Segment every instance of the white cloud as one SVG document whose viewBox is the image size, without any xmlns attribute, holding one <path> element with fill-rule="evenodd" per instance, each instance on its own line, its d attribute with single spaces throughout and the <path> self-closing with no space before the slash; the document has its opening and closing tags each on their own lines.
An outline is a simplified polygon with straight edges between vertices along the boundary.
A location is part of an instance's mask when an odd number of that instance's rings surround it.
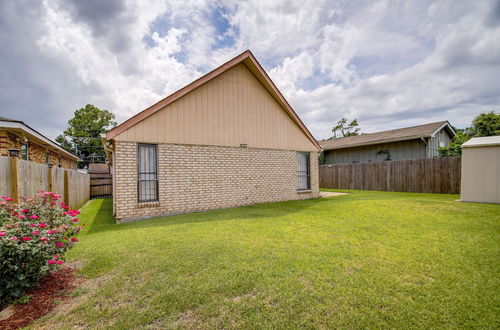
<svg viewBox="0 0 500 330">
<path fill-rule="evenodd" d="M 317 0 L 247 1 L 223 0 L 215 2 L 198 0 L 180 1 L 127 0 L 45 1 L 41 4 L 33 0 L 33 3 L 8 1 L 0 4 L 0 60 L 7 64 L 0 72 L 0 103 L 8 115 L 34 123 L 53 137 L 62 130 L 75 109 L 89 103 L 111 110 L 122 120 L 150 105 L 246 49 L 250 48 L 317 138 L 328 137 L 334 123 L 341 117 L 357 118 L 365 132 L 446 119 L 459 126 L 468 125 L 473 116 L 482 111 L 498 110 L 500 99 L 497 78 L 500 73 L 500 19 L 494 1 L 458 2 L 450 0 L 434 1 L 372 1 L 361 2 Z"/>
</svg>

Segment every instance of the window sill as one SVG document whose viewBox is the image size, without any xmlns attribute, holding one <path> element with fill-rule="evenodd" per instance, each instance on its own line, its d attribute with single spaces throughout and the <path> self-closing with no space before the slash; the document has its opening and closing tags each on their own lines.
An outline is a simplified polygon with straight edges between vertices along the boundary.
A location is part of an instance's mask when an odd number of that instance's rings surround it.
<svg viewBox="0 0 500 330">
<path fill-rule="evenodd" d="M 152 201 L 150 202 L 138 202 L 137 206 L 139 207 L 137 208 L 157 207 L 161 206 L 160 205 L 159 201 Z"/>
<path fill-rule="evenodd" d="M 309 190 L 297 190 L 298 195 L 299 194 L 303 194 L 312 193 L 312 190 L 308 189 Z"/>
</svg>

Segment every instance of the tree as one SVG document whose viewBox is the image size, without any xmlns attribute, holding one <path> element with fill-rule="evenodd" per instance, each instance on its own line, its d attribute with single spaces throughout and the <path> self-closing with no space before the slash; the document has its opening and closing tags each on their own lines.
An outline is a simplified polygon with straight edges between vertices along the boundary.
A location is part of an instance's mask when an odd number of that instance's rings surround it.
<svg viewBox="0 0 500 330">
<path fill-rule="evenodd" d="M 455 129 L 456 133 L 449 146 L 439 148 L 440 153 L 440 157 L 461 156 L 461 145 L 471 138 L 476 137 L 491 136 L 500 135 L 500 114 L 493 111 L 488 113 L 482 113 L 475 117 L 471 126 L 462 130 L 458 129 Z"/>
<path fill-rule="evenodd" d="M 482 113 L 473 119 L 472 126 L 468 130 L 469 134 L 473 137 L 491 136 L 500 135 L 500 113 L 496 113 L 492 111 L 488 113 Z"/>
<path fill-rule="evenodd" d="M 347 123 L 347 119 L 345 118 L 341 118 L 337 123 L 337 125 L 333 127 L 332 131 L 334 134 L 332 138 L 340 138 L 359 135 L 360 128 L 358 128 L 359 125 L 356 118 L 349 123 Z M 339 136 L 337 136 L 337 133 L 339 133 Z"/>
<path fill-rule="evenodd" d="M 115 115 L 107 110 L 102 110 L 88 103 L 84 108 L 75 110 L 74 117 L 68 121 L 68 128 L 60 135 L 55 140 L 65 149 L 75 154 L 83 160 L 79 164 L 79 168 L 86 168 L 90 162 L 95 160 L 104 161 L 105 155 L 103 147 L 101 143 L 101 134 L 114 127 L 117 123 L 114 121 Z"/>
</svg>

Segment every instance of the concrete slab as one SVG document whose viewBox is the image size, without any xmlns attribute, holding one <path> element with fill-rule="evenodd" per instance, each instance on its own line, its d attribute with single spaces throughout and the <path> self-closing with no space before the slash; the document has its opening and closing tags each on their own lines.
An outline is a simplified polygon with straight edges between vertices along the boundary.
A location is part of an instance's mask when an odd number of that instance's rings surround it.
<svg viewBox="0 0 500 330">
<path fill-rule="evenodd" d="M 349 193 L 336 192 L 332 192 L 320 191 L 320 197 L 323 198 L 330 197 L 334 197 L 339 196 L 346 195 Z"/>
</svg>

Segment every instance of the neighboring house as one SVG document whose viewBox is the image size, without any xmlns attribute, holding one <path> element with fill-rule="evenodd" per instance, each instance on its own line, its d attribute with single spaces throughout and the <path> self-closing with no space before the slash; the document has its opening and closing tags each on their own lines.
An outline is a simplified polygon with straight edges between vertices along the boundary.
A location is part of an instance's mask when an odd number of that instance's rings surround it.
<svg viewBox="0 0 500 330">
<path fill-rule="evenodd" d="M 325 157 L 324 164 L 355 163 L 360 163 L 390 160 L 417 159 L 439 157 L 439 147 L 447 147 L 455 135 L 455 133 L 448 121 L 441 121 L 422 125 L 355 136 L 336 139 L 319 141 L 323 149 Z"/>
<path fill-rule="evenodd" d="M 78 157 L 69 152 L 53 141 L 49 139 L 21 121 L 4 117 L 0 117 L 0 156 L 7 156 L 16 154 L 22 159 L 37 163 L 46 164 L 51 163 L 53 166 L 71 169 L 76 169 L 77 165 Z"/>
<path fill-rule="evenodd" d="M 246 205 L 255 203 L 314 198 L 319 197 L 318 174 L 318 154 L 320 146 L 251 53 L 247 51 L 143 111 L 108 132 L 103 142 L 112 165 L 115 215 L 118 221 Z"/>
</svg>

